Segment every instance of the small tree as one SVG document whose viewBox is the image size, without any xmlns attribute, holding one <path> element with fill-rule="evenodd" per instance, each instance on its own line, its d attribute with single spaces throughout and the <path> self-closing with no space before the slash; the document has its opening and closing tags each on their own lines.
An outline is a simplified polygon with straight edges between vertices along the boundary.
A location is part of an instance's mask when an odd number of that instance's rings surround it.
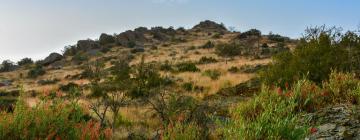
<svg viewBox="0 0 360 140">
<path fill-rule="evenodd" d="M 20 66 L 31 64 L 33 64 L 34 63 L 32 59 L 30 58 L 24 58 L 22 59 L 16 63 Z"/>
<path fill-rule="evenodd" d="M 227 60 L 226 58 L 229 58 L 231 59 L 233 57 L 241 54 L 241 46 L 237 44 L 233 43 L 234 44 L 220 44 L 216 46 L 215 50 L 217 55 L 224 57 L 225 57 L 225 59 L 226 59 L 226 64 L 227 64 L 228 59 Z"/>
<path fill-rule="evenodd" d="M 4 60 L 0 66 L 0 72 L 9 72 L 14 70 L 16 66 L 15 66 L 13 62 L 9 60 Z"/>
</svg>

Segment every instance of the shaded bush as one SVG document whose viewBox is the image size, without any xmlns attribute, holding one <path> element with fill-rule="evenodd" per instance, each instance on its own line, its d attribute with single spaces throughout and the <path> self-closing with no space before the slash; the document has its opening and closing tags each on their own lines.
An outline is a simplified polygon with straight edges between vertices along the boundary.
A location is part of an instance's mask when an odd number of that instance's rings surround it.
<svg viewBox="0 0 360 140">
<path fill-rule="evenodd" d="M 78 88 L 79 88 L 79 85 L 75 83 L 71 82 L 65 85 L 60 85 L 59 89 L 62 91 L 67 92 L 68 92 L 73 89 Z"/>
<path fill-rule="evenodd" d="M 201 70 L 198 68 L 197 67 L 194 63 L 190 62 L 181 62 L 183 63 L 179 63 L 175 65 L 177 73 L 178 72 L 197 72 Z"/>
<path fill-rule="evenodd" d="M 201 64 L 206 64 L 219 62 L 214 58 L 212 57 L 208 57 L 205 56 L 201 57 L 198 63 Z"/>
<path fill-rule="evenodd" d="M 236 73 L 240 71 L 240 69 L 238 67 L 234 66 L 231 67 L 227 70 L 232 73 Z"/>
<path fill-rule="evenodd" d="M 296 49 L 292 52 L 284 52 L 277 55 L 273 57 L 273 63 L 269 67 L 259 75 L 266 84 L 276 84 L 283 85 L 287 82 L 291 84 L 298 79 L 304 77 L 308 77 L 308 79 L 315 82 L 320 85 L 322 81 L 328 79 L 332 69 L 343 71 L 348 69 L 349 65 L 348 53 L 345 48 L 340 46 L 335 42 L 335 38 L 331 37 L 334 36 L 323 30 L 319 31 L 319 35 L 315 37 L 307 37 L 312 39 L 306 40 L 303 38 L 301 42 Z"/>
<path fill-rule="evenodd" d="M 184 83 L 183 83 L 181 87 L 185 90 L 190 92 L 191 91 L 192 91 L 194 87 L 193 84 L 194 83 L 188 82 Z"/>
<path fill-rule="evenodd" d="M 0 119 L 0 139 L 68 139 L 111 139 L 111 130 L 107 129 L 101 129 L 99 124 L 95 120 L 91 120 L 87 119 L 90 114 L 86 114 L 80 106 L 71 104 L 67 104 L 60 100 L 57 100 L 53 102 L 42 101 L 33 108 L 28 107 L 23 100 L 19 100 L 16 105 L 15 113 L 2 114 L 2 117 Z"/>
<path fill-rule="evenodd" d="M 213 43 L 210 41 L 209 41 L 202 46 L 200 46 L 200 48 L 205 49 L 210 49 L 215 47 L 214 43 Z"/>
<path fill-rule="evenodd" d="M 22 59 L 16 63 L 20 66 L 25 66 L 23 65 L 33 64 L 34 63 L 32 59 L 30 58 L 24 58 Z"/>
<path fill-rule="evenodd" d="M 28 74 L 27 74 L 29 78 L 38 78 L 36 77 L 41 76 L 45 74 L 46 72 L 43 67 L 44 66 L 38 65 L 35 66 L 35 67 L 28 71 Z"/>
<path fill-rule="evenodd" d="M 231 58 L 233 57 L 241 54 L 241 46 L 238 44 L 233 43 L 231 44 L 220 44 L 216 46 L 215 51 L 217 55 L 227 58 Z M 227 63 L 227 60 L 226 61 Z"/>
<path fill-rule="evenodd" d="M 221 72 L 218 70 L 206 70 L 203 74 L 204 76 L 208 76 L 209 77 L 213 80 L 218 80 L 221 75 Z"/>
<path fill-rule="evenodd" d="M 17 67 L 16 66 L 12 61 L 8 60 L 5 60 L 1 63 L 0 68 L 0 72 L 9 72 L 15 70 Z"/>
</svg>

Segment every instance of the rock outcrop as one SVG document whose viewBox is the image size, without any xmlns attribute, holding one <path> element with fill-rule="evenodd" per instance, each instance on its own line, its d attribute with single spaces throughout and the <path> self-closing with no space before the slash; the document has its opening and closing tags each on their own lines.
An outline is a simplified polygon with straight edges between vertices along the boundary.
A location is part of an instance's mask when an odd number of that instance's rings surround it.
<svg viewBox="0 0 360 140">
<path fill-rule="evenodd" d="M 144 33 L 137 31 L 133 31 L 129 30 L 129 31 L 124 32 L 116 36 L 116 42 L 120 45 L 128 47 L 129 44 L 131 43 L 138 44 L 142 44 L 147 41 L 146 37 L 145 37 Z"/>
<path fill-rule="evenodd" d="M 42 64 L 45 66 L 49 65 L 57 61 L 59 61 L 63 59 L 63 56 L 60 54 L 56 53 L 52 53 L 42 61 Z"/>
<path fill-rule="evenodd" d="M 311 118 L 311 122 L 315 125 L 311 129 L 311 135 L 307 138 L 311 140 L 320 139 L 330 140 L 337 139 L 356 139 L 356 140 L 360 139 L 360 108 L 356 106 L 341 104 L 343 105 L 338 105 L 324 108 L 314 113 L 308 114 L 304 116 L 307 118 Z"/>
<path fill-rule="evenodd" d="M 99 38 L 99 42 L 101 45 L 105 45 L 115 43 L 115 37 L 104 33 L 102 33 Z"/>
<path fill-rule="evenodd" d="M 214 32 L 223 32 L 227 31 L 226 27 L 224 25 L 220 24 L 217 23 L 209 20 L 206 20 L 199 23 L 199 24 L 194 26 L 192 29 L 196 31 L 201 31 L 212 32 L 216 31 Z"/>
<path fill-rule="evenodd" d="M 101 47 L 100 43 L 96 41 L 88 39 L 89 40 L 79 40 L 77 43 L 77 50 L 80 51 L 86 52 L 86 51 L 94 49 L 100 49 Z"/>
</svg>

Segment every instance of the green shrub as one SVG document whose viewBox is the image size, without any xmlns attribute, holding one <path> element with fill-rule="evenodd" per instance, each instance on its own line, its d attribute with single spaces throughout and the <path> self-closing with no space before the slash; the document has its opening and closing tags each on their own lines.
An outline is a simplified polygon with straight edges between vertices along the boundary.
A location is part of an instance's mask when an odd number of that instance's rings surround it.
<svg viewBox="0 0 360 140">
<path fill-rule="evenodd" d="M 236 73 L 240 71 L 240 69 L 238 67 L 234 66 L 231 67 L 227 70 L 232 73 Z"/>
<path fill-rule="evenodd" d="M 212 57 L 208 57 L 205 56 L 201 57 L 198 63 L 201 64 L 206 64 L 219 62 L 214 58 Z"/>
<path fill-rule="evenodd" d="M 68 104 L 61 100 L 47 101 L 43 101 L 38 104 L 34 107 L 28 107 L 23 100 L 19 100 L 16 105 L 14 113 L 2 114 L 2 117 L 0 119 L 0 139 L 69 139 L 111 139 L 111 130 L 107 129 L 104 130 L 100 128 L 100 124 L 94 120 L 90 119 L 89 114 L 87 114 L 83 111 L 84 109 L 77 105 Z"/>
<path fill-rule="evenodd" d="M 198 68 L 197 67 L 194 63 L 190 62 L 181 62 L 183 63 L 179 63 L 175 65 L 177 73 L 178 72 L 197 72 L 201 70 Z"/>
<path fill-rule="evenodd" d="M 33 64 L 34 63 L 32 59 L 30 58 L 24 58 L 22 59 L 16 63 L 20 66 L 25 66 L 23 65 Z"/>
<path fill-rule="evenodd" d="M 218 80 L 221 75 L 221 72 L 218 70 L 206 70 L 203 74 L 204 76 L 208 76 L 209 77 L 213 80 Z"/>
<path fill-rule="evenodd" d="M 11 61 L 9 60 L 5 60 L 1 63 L 0 68 L 0 72 L 8 72 L 12 71 L 16 69 L 16 65 Z"/>
<path fill-rule="evenodd" d="M 173 71 L 174 70 L 172 66 L 169 61 L 166 61 L 160 65 L 160 70 L 163 71 Z"/>
<path fill-rule="evenodd" d="M 200 48 L 205 49 L 210 49 L 215 47 L 214 43 L 213 43 L 210 41 L 209 41 L 202 46 L 200 46 Z"/>
<path fill-rule="evenodd" d="M 44 66 L 38 65 L 35 66 L 35 67 L 28 71 L 28 77 L 31 78 L 38 78 L 36 77 L 41 76 L 45 74 L 46 72 L 43 67 Z"/>
<path fill-rule="evenodd" d="M 76 62 L 77 63 L 81 63 L 85 61 L 88 61 L 89 60 L 89 56 L 83 53 L 79 52 L 80 53 L 75 53 L 77 54 L 72 57 L 72 61 Z"/>
<path fill-rule="evenodd" d="M 170 124 L 165 130 L 163 135 L 163 139 L 166 140 L 194 140 L 205 139 L 201 137 L 200 127 L 193 123 L 185 123 L 177 122 L 173 124 Z"/>
<path fill-rule="evenodd" d="M 75 83 L 71 82 L 65 85 L 60 85 L 59 89 L 62 91 L 67 92 L 71 91 L 71 89 L 78 88 L 79 88 L 79 85 Z"/>
<path fill-rule="evenodd" d="M 334 41 L 331 37 L 331 35 L 323 32 L 316 38 L 314 38 L 307 41 L 303 40 L 297 48 L 292 52 L 286 52 L 276 55 L 273 59 L 273 63 L 269 67 L 259 75 L 266 84 L 275 84 L 284 85 L 286 82 L 291 83 L 303 77 L 308 77 L 308 79 L 315 82 L 320 85 L 322 81 L 328 79 L 332 69 L 343 71 L 347 69 L 349 65 L 348 62 L 348 56 L 346 51 L 344 47 L 340 47 L 337 43 L 333 43 Z"/>
<path fill-rule="evenodd" d="M 182 86 L 183 89 L 187 91 L 192 91 L 194 87 L 193 84 L 194 83 L 188 82 L 187 83 L 183 83 Z"/>
<path fill-rule="evenodd" d="M 216 46 L 215 51 L 217 55 L 227 58 L 231 58 L 237 56 L 241 54 L 241 46 L 238 44 L 233 43 L 231 44 L 220 44 Z M 227 60 L 226 61 L 227 63 Z"/>
</svg>

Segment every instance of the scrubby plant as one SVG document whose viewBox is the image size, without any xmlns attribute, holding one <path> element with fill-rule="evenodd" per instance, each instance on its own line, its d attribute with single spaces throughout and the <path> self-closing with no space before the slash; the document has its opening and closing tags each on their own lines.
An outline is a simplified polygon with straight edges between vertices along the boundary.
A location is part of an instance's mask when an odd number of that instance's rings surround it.
<svg viewBox="0 0 360 140">
<path fill-rule="evenodd" d="M 36 65 L 35 66 L 35 67 L 29 70 L 27 75 L 28 75 L 29 78 L 38 78 L 36 77 L 41 76 L 45 74 L 46 72 L 42 65 L 38 64 Z"/>
<path fill-rule="evenodd" d="M 14 64 L 15 63 L 9 60 L 5 60 L 1 63 L 0 68 L 0 72 L 8 72 L 12 71 L 16 69 L 16 65 Z"/>
<path fill-rule="evenodd" d="M 180 86 L 185 90 L 188 91 L 192 91 L 194 87 L 193 84 L 194 83 L 188 82 L 184 83 Z"/>
<path fill-rule="evenodd" d="M 338 33 L 332 30 L 335 29 L 327 30 L 324 28 L 317 28 L 313 29 L 308 29 L 307 34 L 302 40 L 296 49 L 292 52 L 285 52 L 277 55 L 273 57 L 273 63 L 269 67 L 259 75 L 266 84 L 275 84 L 284 85 L 286 82 L 291 83 L 305 76 L 306 76 L 312 81 L 316 82 L 317 84 L 321 84 L 322 81 L 328 79 L 332 69 L 340 71 L 346 71 L 350 65 L 349 60 L 348 53 L 345 48 L 340 46 L 336 41 L 337 37 L 335 37 Z"/>
<path fill-rule="evenodd" d="M 169 124 L 164 131 L 162 135 L 164 140 L 196 140 L 205 139 L 201 137 L 200 127 L 193 123 L 187 123 L 175 122 L 170 124 Z"/>
<path fill-rule="evenodd" d="M 226 64 L 228 60 L 228 58 L 233 58 L 233 57 L 241 54 L 241 46 L 238 44 L 233 43 L 231 44 L 220 44 L 216 46 L 215 51 L 217 55 L 221 56 L 226 58 Z"/>
<path fill-rule="evenodd" d="M 18 65 L 21 66 L 32 64 L 34 63 L 32 59 L 30 58 L 24 58 L 17 62 Z"/>
<path fill-rule="evenodd" d="M 201 64 L 205 64 L 214 63 L 218 62 L 217 59 L 216 59 L 212 57 L 208 57 L 204 56 L 202 57 L 201 57 L 198 63 Z"/>
<path fill-rule="evenodd" d="M 14 113 L 2 114 L 2 117 L 0 119 L 0 139 L 70 139 L 92 139 L 96 140 L 105 139 L 111 139 L 112 134 L 110 129 L 100 129 L 100 124 L 96 121 L 90 118 L 85 109 L 76 104 L 69 104 L 65 102 L 61 99 L 49 100 L 44 100 L 39 103 L 34 107 L 28 107 L 24 100 L 20 99 L 17 103 Z"/>
<path fill-rule="evenodd" d="M 173 67 L 170 63 L 169 61 L 166 61 L 160 65 L 160 70 L 163 71 L 174 71 Z"/>
<path fill-rule="evenodd" d="M 195 63 L 189 62 L 182 62 L 175 65 L 175 67 L 177 72 L 196 72 L 200 71 L 199 67 L 198 69 Z"/>
<path fill-rule="evenodd" d="M 210 41 L 208 41 L 208 42 L 201 46 L 200 47 L 200 48 L 205 49 L 211 49 L 215 47 L 214 43 Z"/>
<path fill-rule="evenodd" d="M 221 75 L 221 72 L 218 70 L 207 70 L 203 72 L 203 75 L 209 77 L 213 80 L 218 80 Z"/>
<path fill-rule="evenodd" d="M 236 73 L 240 71 L 240 69 L 238 67 L 234 66 L 231 67 L 227 70 L 232 73 Z"/>
</svg>

